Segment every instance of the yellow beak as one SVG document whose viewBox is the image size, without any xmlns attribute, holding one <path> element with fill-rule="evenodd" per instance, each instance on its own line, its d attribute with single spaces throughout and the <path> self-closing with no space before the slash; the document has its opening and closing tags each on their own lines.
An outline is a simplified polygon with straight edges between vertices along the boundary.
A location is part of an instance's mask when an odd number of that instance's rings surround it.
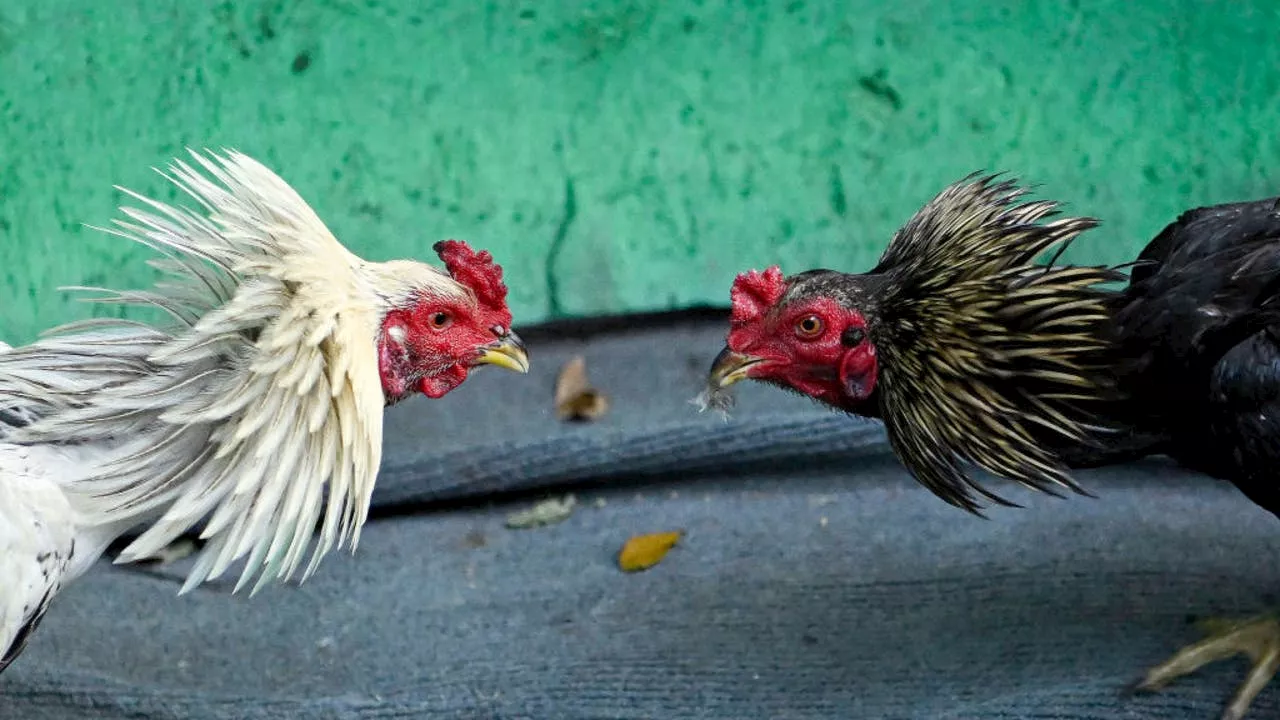
<svg viewBox="0 0 1280 720">
<path fill-rule="evenodd" d="M 523 374 L 529 372 L 529 362 L 524 344 L 514 332 L 509 332 L 496 342 L 481 347 L 479 356 L 475 362 L 476 365 L 485 364 L 492 365 Z"/>
<path fill-rule="evenodd" d="M 725 347 L 716 357 L 712 364 L 708 376 L 708 383 L 710 387 L 717 390 L 726 388 L 748 377 L 748 371 L 750 367 L 761 362 L 762 359 L 732 351 L 729 347 Z"/>
</svg>

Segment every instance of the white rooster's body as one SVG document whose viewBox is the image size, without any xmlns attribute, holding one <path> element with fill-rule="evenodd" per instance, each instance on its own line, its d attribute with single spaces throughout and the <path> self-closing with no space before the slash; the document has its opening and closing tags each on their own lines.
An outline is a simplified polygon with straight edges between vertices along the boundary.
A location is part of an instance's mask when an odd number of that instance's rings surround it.
<svg viewBox="0 0 1280 720">
<path fill-rule="evenodd" d="M 78 453 L 55 447 L 0 444 L 0 577 L 5 579 L 0 595 L 0 672 L 24 649 L 26 639 L 39 623 L 52 599 L 63 586 L 88 570 L 117 535 L 128 528 L 97 525 L 82 526 L 77 522 L 67 494 L 62 489 L 59 478 L 72 476 Z"/>
<path fill-rule="evenodd" d="M 0 351 L 0 671 L 18 654 L 58 589 L 91 567 L 112 541 L 135 526 L 145 528 L 116 561 L 147 559 L 202 521 L 205 544 L 182 592 L 246 559 L 240 585 L 259 574 L 258 585 L 294 575 L 318 525 L 320 532 L 303 579 L 333 546 L 356 548 L 380 462 L 383 407 L 417 390 L 436 398 L 462 382 L 470 368 L 487 363 L 525 372 L 528 362 L 510 324 L 501 272 L 490 257 L 453 240 L 436 246 L 450 272 L 412 261 L 368 263 L 344 249 L 291 187 L 263 166 L 239 153 L 193 157 L 217 183 L 179 162 L 168 178 L 204 206 L 202 215 L 137 196 L 150 210 L 129 209 L 109 232 L 148 245 L 165 257 L 152 263 L 167 276 L 150 291 L 109 291 L 100 301 L 135 304 L 162 310 L 171 322 L 163 326 L 109 318 L 70 325 L 27 346 Z"/>
<path fill-rule="evenodd" d="M 0 593 L 0 673 L 20 653 L 60 588 L 86 571 L 118 534 L 119 528 L 99 525 L 79 526 L 67 495 L 62 488 L 58 478 L 70 477 L 82 451 L 76 448 L 49 446 L 26 446 L 0 443 L 0 577 L 6 580 L 6 590 Z M 3 412 L 0 416 L 0 426 L 22 426 L 30 418 Z M 0 342 L 0 354 L 11 349 L 7 344 Z"/>
<path fill-rule="evenodd" d="M 50 602 L 64 583 L 84 570 L 73 571 L 77 531 L 70 503 L 45 467 L 59 463 L 61 459 L 45 457 L 51 454 L 43 448 L 33 449 L 12 445 L 0 445 L 0 550 L 0 577 L 5 578 L 5 588 L 0 597 L 0 670 L 4 669 L 23 649 L 26 639 L 42 618 Z"/>
</svg>

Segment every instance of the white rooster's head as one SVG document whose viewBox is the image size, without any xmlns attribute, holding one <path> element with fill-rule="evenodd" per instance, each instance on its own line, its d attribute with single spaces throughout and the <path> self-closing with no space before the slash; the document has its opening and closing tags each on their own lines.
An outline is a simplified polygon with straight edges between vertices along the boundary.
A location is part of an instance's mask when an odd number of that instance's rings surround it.
<svg viewBox="0 0 1280 720">
<path fill-rule="evenodd" d="M 525 374 L 529 368 L 526 351 L 520 339 L 511 329 L 512 315 L 506 304 L 507 289 L 502 280 L 502 269 L 487 251 L 475 252 L 463 241 L 447 240 L 433 246 L 454 282 L 446 286 L 437 282 L 424 285 L 394 306 L 385 314 L 378 336 L 379 368 L 384 395 L 389 406 L 417 391 L 431 398 L 441 397 L 460 385 L 475 366 L 490 364 Z"/>
<path fill-rule="evenodd" d="M 334 546 L 355 548 L 368 514 L 383 447 L 383 408 L 418 392 L 437 399 L 459 386 L 476 366 L 487 364 L 527 373 L 528 355 L 514 332 L 501 269 L 490 254 L 450 239 L 434 246 L 445 268 L 411 260 L 368 262 L 343 247 L 298 192 L 272 171 L 241 152 L 191 152 L 196 167 L 177 159 L 162 175 L 198 203 L 198 208 L 169 205 L 121 188 L 142 206 L 126 207 L 107 232 L 151 248 L 160 255 L 150 261 L 164 278 L 147 290 L 100 290 L 99 302 L 147 308 L 162 313 L 158 324 L 113 317 L 68 325 L 29 346 L 0 353 L 0 395 L 37 418 L 17 429 L 24 442 L 87 447 L 66 486 L 78 513 L 100 525 L 150 526 L 117 556 L 127 562 L 153 557 L 203 519 L 207 544 L 187 577 L 184 593 L 248 556 L 240 582 L 286 579 L 297 570 L 318 522 L 323 522 L 304 579 Z"/>
</svg>

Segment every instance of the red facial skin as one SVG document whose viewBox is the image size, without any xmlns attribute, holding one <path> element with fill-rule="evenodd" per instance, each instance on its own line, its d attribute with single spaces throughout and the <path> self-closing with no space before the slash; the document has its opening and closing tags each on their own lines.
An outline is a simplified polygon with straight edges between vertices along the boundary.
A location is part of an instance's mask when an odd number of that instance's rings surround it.
<svg viewBox="0 0 1280 720">
<path fill-rule="evenodd" d="M 874 394 L 878 373 L 876 349 L 869 339 L 867 321 L 861 313 L 843 307 L 832 299 L 820 297 L 801 300 L 761 312 L 747 314 L 747 319 L 734 323 L 728 337 L 728 347 L 735 352 L 762 360 L 747 369 L 747 377 L 781 385 L 825 403 L 848 411 L 871 414 L 865 404 Z M 856 341 L 846 345 L 846 339 Z"/>
<path fill-rule="evenodd" d="M 415 391 L 437 400 L 457 387 L 466 379 L 483 346 L 495 342 L 509 331 L 512 317 L 505 305 L 500 309 L 490 309 L 460 300 L 424 298 L 409 307 L 393 309 L 385 317 L 378 339 L 379 365 L 384 394 L 388 404 L 393 404 Z"/>
<path fill-rule="evenodd" d="M 424 294 L 408 305 L 393 309 L 384 318 L 377 340 L 380 373 L 386 405 L 393 405 L 415 390 L 433 399 L 440 398 L 461 384 L 479 359 L 484 346 L 504 339 L 510 331 L 512 316 L 506 304 L 507 289 L 502 279 L 503 271 L 488 251 L 475 251 L 462 240 L 444 240 L 433 246 L 452 279 L 467 288 L 473 296 L 468 300 L 443 298 Z"/>
</svg>

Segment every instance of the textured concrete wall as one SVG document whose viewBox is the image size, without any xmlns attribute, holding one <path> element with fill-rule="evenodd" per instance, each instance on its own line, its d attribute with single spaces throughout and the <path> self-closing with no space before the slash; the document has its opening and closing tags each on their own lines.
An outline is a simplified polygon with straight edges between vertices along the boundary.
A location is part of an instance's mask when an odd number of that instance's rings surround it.
<svg viewBox="0 0 1280 720">
<path fill-rule="evenodd" d="M 818 265 L 861 270 L 874 261 L 893 229 L 942 186 L 976 168 L 1011 170 L 1107 224 L 1081 242 L 1072 259 L 1123 260 L 1183 207 L 1280 192 L 1280 3 L 1275 0 L 1012 0 L 1005 2 L 834 0 L 539 1 L 421 0 L 0 0 L 0 335 L 22 341 L 40 327 L 88 313 L 54 290 L 64 284 L 147 282 L 138 250 L 79 225 L 106 223 L 119 199 L 113 183 L 172 197 L 148 170 L 188 146 L 232 146 L 264 159 L 298 188 L 349 247 L 373 259 L 428 254 L 431 241 L 456 235 L 490 248 L 507 267 L 518 319 L 725 301 L 734 271 L 777 261 L 790 271 Z"/>
</svg>

